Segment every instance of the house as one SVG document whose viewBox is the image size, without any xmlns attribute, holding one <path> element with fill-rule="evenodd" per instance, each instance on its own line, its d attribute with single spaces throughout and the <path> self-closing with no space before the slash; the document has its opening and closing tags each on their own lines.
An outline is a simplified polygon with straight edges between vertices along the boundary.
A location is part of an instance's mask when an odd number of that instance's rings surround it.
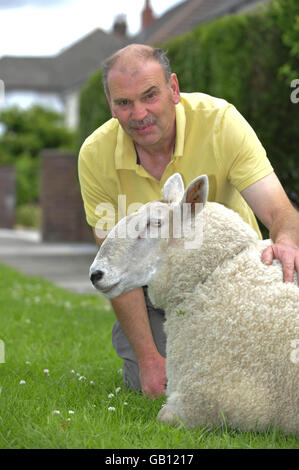
<svg viewBox="0 0 299 470">
<path fill-rule="evenodd" d="M 66 117 L 66 124 L 71 128 L 76 127 L 78 120 L 79 91 L 86 80 L 94 71 L 99 69 L 102 62 L 105 58 L 128 43 L 127 39 L 116 34 L 109 34 L 100 29 L 96 29 L 54 57 L 4 57 L 0 59 L 0 77 L 5 85 L 5 105 L 20 103 L 25 107 L 34 103 L 38 103 L 65 113 Z"/>
<path fill-rule="evenodd" d="M 200 25 L 227 14 L 233 14 L 240 13 L 256 9 L 261 4 L 268 0 L 186 0 L 169 10 L 159 18 L 151 22 L 148 27 L 142 30 L 136 37 L 134 42 L 144 43 L 150 45 L 159 44 L 170 39 L 188 32 Z"/>
<path fill-rule="evenodd" d="M 185 0 L 169 10 L 159 18 L 156 19 L 149 0 L 146 0 L 142 14 L 142 31 L 134 37 L 127 37 L 126 32 L 126 22 L 122 16 L 117 16 L 112 33 L 107 33 L 100 29 L 96 29 L 57 55 L 49 57 L 0 57 L 0 78 L 5 84 L 5 105 L 20 103 L 25 106 L 35 103 L 39 103 L 65 113 L 67 125 L 71 128 L 76 128 L 78 120 L 79 93 L 84 83 L 92 73 L 99 69 L 103 60 L 117 50 L 130 43 L 143 43 L 152 45 L 157 44 L 189 31 L 201 24 L 223 15 L 237 13 L 253 9 L 267 0 Z"/>
</svg>

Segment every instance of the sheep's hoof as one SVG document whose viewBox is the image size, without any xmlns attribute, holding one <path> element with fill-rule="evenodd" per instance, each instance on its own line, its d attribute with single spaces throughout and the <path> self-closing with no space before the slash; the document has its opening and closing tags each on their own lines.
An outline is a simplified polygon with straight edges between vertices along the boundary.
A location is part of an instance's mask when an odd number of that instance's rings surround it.
<svg viewBox="0 0 299 470">
<path fill-rule="evenodd" d="M 174 408 L 166 404 L 166 405 L 162 406 L 164 407 L 159 411 L 158 416 L 158 420 L 162 422 L 170 424 L 174 426 L 179 426 L 180 422 L 179 418 L 176 416 Z"/>
</svg>

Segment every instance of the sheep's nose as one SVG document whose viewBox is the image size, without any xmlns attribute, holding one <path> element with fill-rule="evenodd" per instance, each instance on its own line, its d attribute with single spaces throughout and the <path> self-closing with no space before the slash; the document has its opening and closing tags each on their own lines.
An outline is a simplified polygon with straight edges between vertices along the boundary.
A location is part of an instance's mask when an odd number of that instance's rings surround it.
<svg viewBox="0 0 299 470">
<path fill-rule="evenodd" d="M 90 279 L 93 284 L 94 284 L 98 281 L 101 280 L 104 274 L 104 272 L 100 270 L 98 270 L 94 271 L 90 276 Z"/>
</svg>

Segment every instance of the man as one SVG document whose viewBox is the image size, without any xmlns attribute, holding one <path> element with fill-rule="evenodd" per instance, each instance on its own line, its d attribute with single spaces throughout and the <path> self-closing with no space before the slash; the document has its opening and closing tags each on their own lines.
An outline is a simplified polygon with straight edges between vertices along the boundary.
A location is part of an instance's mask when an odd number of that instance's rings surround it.
<svg viewBox="0 0 299 470">
<path fill-rule="evenodd" d="M 199 93 L 181 95 L 177 76 L 170 70 L 168 61 L 163 51 L 142 45 L 130 45 L 110 57 L 103 65 L 103 83 L 113 118 L 98 129 L 86 140 L 81 149 L 79 159 L 79 176 L 88 223 L 92 225 L 99 247 L 105 236 L 102 220 L 116 222 L 113 218 L 120 205 L 119 194 L 126 196 L 126 209 L 133 203 L 142 203 L 161 198 L 161 190 L 165 181 L 172 174 L 179 171 L 186 185 L 199 174 L 208 173 L 210 185 L 209 199 L 222 203 L 235 210 L 260 233 L 253 211 L 269 230 L 275 244 L 264 251 L 261 261 L 270 265 L 274 257 L 282 261 L 284 280 L 291 282 L 295 268 L 299 273 L 299 216 L 290 203 L 274 172 L 258 139 L 250 126 L 234 107 L 223 100 Z M 139 288 L 123 294 L 111 301 L 118 320 L 113 329 L 113 343 L 117 352 L 124 360 L 124 380 L 127 385 L 152 397 L 157 397 L 163 393 L 166 385 L 165 358 L 165 337 L 163 331 L 164 312 L 153 308 L 146 294 L 146 288 Z"/>
</svg>

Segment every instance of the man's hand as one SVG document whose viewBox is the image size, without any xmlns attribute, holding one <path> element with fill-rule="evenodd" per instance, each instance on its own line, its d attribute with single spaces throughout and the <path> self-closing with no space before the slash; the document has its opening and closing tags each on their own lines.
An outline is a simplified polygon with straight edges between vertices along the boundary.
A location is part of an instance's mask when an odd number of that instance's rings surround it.
<svg viewBox="0 0 299 470">
<path fill-rule="evenodd" d="M 283 278 L 284 282 L 293 282 L 294 269 L 296 270 L 299 278 L 299 247 L 295 246 L 292 242 L 283 241 L 285 242 L 278 242 L 268 247 L 263 251 L 262 256 L 262 262 L 267 265 L 272 265 L 273 259 L 277 259 L 281 261 L 282 265 L 283 273 Z"/>
<path fill-rule="evenodd" d="M 274 243 L 273 245 L 265 249 L 262 255 L 262 261 L 266 264 L 272 264 L 274 258 L 279 259 L 282 264 L 283 272 L 283 278 L 285 282 L 293 282 L 293 278 L 294 270 L 296 270 L 299 278 L 299 212 L 293 207 L 275 173 L 272 173 L 267 176 L 254 183 L 241 192 L 242 195 L 259 219 L 269 230 L 269 234 Z"/>
<path fill-rule="evenodd" d="M 139 364 L 139 376 L 142 389 L 142 392 L 147 396 L 154 399 L 165 393 L 165 388 L 167 380 L 166 375 L 166 361 L 164 357 L 158 354 L 154 357 L 150 358 Z"/>
</svg>

